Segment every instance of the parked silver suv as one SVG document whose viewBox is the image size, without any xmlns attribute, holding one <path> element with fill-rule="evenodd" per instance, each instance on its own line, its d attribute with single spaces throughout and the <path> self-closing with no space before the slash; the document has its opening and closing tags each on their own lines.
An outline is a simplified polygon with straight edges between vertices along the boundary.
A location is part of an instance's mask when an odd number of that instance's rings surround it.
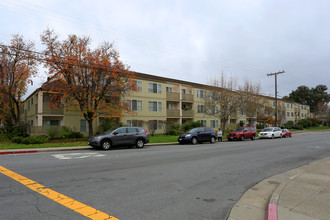
<svg viewBox="0 0 330 220">
<path fill-rule="evenodd" d="M 88 145 L 89 145 L 95 148 L 100 148 L 104 150 L 108 150 L 115 146 L 123 145 L 134 146 L 134 145 L 138 148 L 143 148 L 145 144 L 149 142 L 148 131 L 145 129 L 141 127 L 119 127 L 119 128 L 112 130 L 110 130 L 101 135 L 93 136 L 88 140 Z"/>
</svg>

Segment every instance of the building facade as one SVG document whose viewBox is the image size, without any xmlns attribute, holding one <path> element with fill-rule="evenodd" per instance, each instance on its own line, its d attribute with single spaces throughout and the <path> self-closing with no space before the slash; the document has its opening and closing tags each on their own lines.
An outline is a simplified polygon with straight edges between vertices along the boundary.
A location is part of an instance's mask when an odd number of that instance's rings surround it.
<svg viewBox="0 0 330 220">
<path fill-rule="evenodd" d="M 137 90 L 124 98 L 129 104 L 134 114 L 128 114 L 123 116 L 120 120 L 123 124 L 130 126 L 142 126 L 147 128 L 145 122 L 153 120 L 157 125 L 156 133 L 164 133 L 163 120 L 172 123 L 183 124 L 187 121 L 200 121 L 203 126 L 212 127 L 216 129 L 220 127 L 221 121 L 216 117 L 205 114 L 206 108 L 204 100 L 210 91 L 206 85 L 140 73 L 135 73 L 135 81 L 137 85 Z M 46 133 L 49 128 L 53 126 L 61 127 L 66 126 L 73 128 L 87 136 L 88 134 L 88 124 L 80 112 L 76 112 L 66 111 L 64 102 L 57 107 L 52 109 L 49 93 L 41 89 L 37 89 L 23 102 L 21 110 L 21 118 L 31 125 L 31 135 Z M 308 105 L 303 105 L 294 102 L 278 99 L 278 119 L 281 124 L 291 121 L 295 123 L 301 119 L 310 117 L 310 109 Z M 259 114 L 275 116 L 275 100 L 273 97 L 259 96 L 263 101 L 263 106 L 258 109 Z M 231 114 L 227 123 L 227 127 L 231 128 L 236 127 L 239 122 L 247 123 L 247 116 L 239 108 L 237 111 Z M 100 116 L 93 120 L 94 132 L 102 132 L 101 125 L 105 117 Z"/>
</svg>

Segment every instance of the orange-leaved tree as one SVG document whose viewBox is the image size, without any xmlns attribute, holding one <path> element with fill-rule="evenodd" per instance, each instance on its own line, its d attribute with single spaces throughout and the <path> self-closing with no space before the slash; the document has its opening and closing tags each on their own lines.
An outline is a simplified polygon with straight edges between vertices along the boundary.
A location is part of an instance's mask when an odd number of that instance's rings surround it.
<svg viewBox="0 0 330 220">
<path fill-rule="evenodd" d="M 0 99 L 1 103 L 0 114 L 1 120 L 5 121 L 8 125 L 13 123 L 18 124 L 20 121 L 20 107 L 22 96 L 26 93 L 28 84 L 31 76 L 37 74 L 37 54 L 33 52 L 34 48 L 34 43 L 29 41 L 25 41 L 21 35 L 13 35 L 10 45 L 6 45 L 0 44 Z"/>
<path fill-rule="evenodd" d="M 79 111 L 88 122 L 89 132 L 89 136 L 93 136 L 93 120 L 98 116 L 103 116 L 109 118 L 121 116 L 123 112 L 129 111 L 129 105 L 121 99 L 131 91 L 136 89 L 136 85 L 133 80 L 133 74 L 129 71 L 129 67 L 119 60 L 119 54 L 112 43 L 105 42 L 95 49 L 91 49 L 91 38 L 82 36 L 70 35 L 66 40 L 60 41 L 54 31 L 47 29 L 41 36 L 41 41 L 46 47 L 44 52 L 45 56 L 45 63 L 49 70 L 50 80 L 48 80 L 44 86 L 54 93 L 52 100 L 64 100 L 66 104 L 66 109 L 70 111 Z"/>
</svg>

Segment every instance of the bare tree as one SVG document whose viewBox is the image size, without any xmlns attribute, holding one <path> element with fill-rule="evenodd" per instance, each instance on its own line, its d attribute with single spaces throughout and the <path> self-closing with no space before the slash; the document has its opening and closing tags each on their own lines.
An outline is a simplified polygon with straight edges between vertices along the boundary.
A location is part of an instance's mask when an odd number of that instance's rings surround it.
<svg viewBox="0 0 330 220">
<path fill-rule="evenodd" d="M 215 76 L 209 80 L 208 80 L 207 84 L 211 86 L 206 86 L 206 88 L 209 92 L 204 99 L 205 110 L 205 114 L 217 117 L 220 121 L 223 132 L 225 132 L 227 122 L 228 122 L 230 115 L 235 114 L 241 105 L 241 94 L 236 91 L 237 84 L 236 80 L 232 77 L 228 78 L 223 72 L 220 76 Z"/>
<path fill-rule="evenodd" d="M 239 91 L 241 95 L 241 103 L 240 110 L 245 113 L 246 116 L 249 124 L 249 126 L 251 126 L 253 122 L 257 117 L 258 109 L 264 105 L 264 100 L 260 95 L 261 90 L 261 86 L 260 82 L 256 83 L 252 83 L 254 82 L 247 80 L 249 79 L 245 79 L 243 86 L 239 86 Z"/>
</svg>

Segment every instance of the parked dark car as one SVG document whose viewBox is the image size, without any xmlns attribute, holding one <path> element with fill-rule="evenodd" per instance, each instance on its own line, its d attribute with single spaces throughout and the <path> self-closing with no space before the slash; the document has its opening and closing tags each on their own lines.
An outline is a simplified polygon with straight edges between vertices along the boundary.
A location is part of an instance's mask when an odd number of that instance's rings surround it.
<svg viewBox="0 0 330 220">
<path fill-rule="evenodd" d="M 233 130 L 233 131 L 227 134 L 227 137 L 228 141 L 237 140 L 243 141 L 245 139 L 251 138 L 249 139 L 254 140 L 256 136 L 256 129 L 253 127 L 240 127 Z"/>
<path fill-rule="evenodd" d="M 93 136 L 88 140 L 88 145 L 89 145 L 95 148 L 100 148 L 104 150 L 108 150 L 112 148 L 114 146 L 125 145 L 132 146 L 136 145 L 136 148 L 143 148 L 145 144 L 149 142 L 148 131 L 145 129 L 141 127 L 122 127 L 112 130 L 110 130 L 101 135 Z"/>
<path fill-rule="evenodd" d="M 287 137 L 292 137 L 292 132 L 291 132 L 287 129 L 282 129 L 282 137 L 286 138 Z"/>
<path fill-rule="evenodd" d="M 180 144 L 189 143 L 195 144 L 205 142 L 215 143 L 217 135 L 213 128 L 207 127 L 199 127 L 191 129 L 184 134 L 182 134 L 178 137 L 178 141 Z"/>
</svg>

